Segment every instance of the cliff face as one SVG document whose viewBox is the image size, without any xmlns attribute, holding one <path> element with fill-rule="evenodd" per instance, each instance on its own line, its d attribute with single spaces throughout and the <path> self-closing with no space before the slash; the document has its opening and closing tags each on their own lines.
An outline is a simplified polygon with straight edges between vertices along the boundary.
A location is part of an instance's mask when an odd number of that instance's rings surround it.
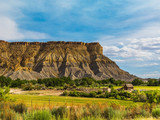
<svg viewBox="0 0 160 120">
<path fill-rule="evenodd" d="M 87 77 L 92 77 L 98 80 L 112 77 L 116 79 L 129 80 L 131 80 L 135 78 L 135 76 L 129 74 L 129 73 L 122 70 L 116 65 L 116 63 L 111 60 L 103 55 L 103 50 L 102 46 L 98 43 L 93 43 L 71 42 L 48 42 L 44 43 L 36 42 L 10 42 L 0 41 L 0 75 L 4 75 L 13 79 L 19 78 L 22 79 L 26 79 L 28 80 L 42 78 L 57 77 L 68 76 L 72 78 L 73 79 Z"/>
</svg>

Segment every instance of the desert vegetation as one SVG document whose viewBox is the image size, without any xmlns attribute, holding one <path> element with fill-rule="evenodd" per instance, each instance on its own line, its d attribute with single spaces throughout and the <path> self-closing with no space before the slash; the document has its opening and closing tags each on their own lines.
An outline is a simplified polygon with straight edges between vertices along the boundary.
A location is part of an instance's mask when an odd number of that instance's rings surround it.
<svg viewBox="0 0 160 120">
<path fill-rule="evenodd" d="M 144 104 L 141 106 L 131 106 L 133 105 L 128 106 L 124 106 L 117 104 L 114 103 L 109 105 L 105 103 L 106 104 L 87 104 L 83 106 L 76 105 L 78 106 L 73 105 L 67 106 L 68 105 L 57 106 L 51 105 L 47 107 L 38 107 L 40 106 L 32 107 L 27 107 L 25 104 L 21 103 L 1 102 L 0 105 L 1 106 L 0 111 L 0 118 L 3 120 L 98 120 L 120 120 L 137 119 L 152 118 L 156 119 L 160 118 L 160 108 L 154 104 Z"/>
<path fill-rule="evenodd" d="M 160 119 L 160 106 L 159 108 L 160 100 L 160 91 L 155 89 L 153 90 L 142 91 L 140 90 L 135 90 L 131 92 L 125 91 L 122 88 L 119 92 L 115 88 L 127 82 L 119 80 L 114 80 L 113 78 L 102 80 L 97 81 L 91 78 L 84 78 L 80 79 L 72 80 L 68 77 L 56 78 L 41 79 L 35 80 L 22 80 L 18 79 L 14 80 L 13 79 L 2 76 L 0 78 L 1 85 L 0 90 L 0 119 L 5 120 L 62 120 L 60 119 L 69 120 L 107 120 L 105 119 L 112 120 L 143 119 L 147 118 L 154 119 Z M 62 96 L 37 96 L 36 94 L 28 95 L 15 95 L 9 94 L 10 88 L 20 88 L 23 90 L 28 91 L 52 89 L 63 90 Z M 136 79 L 131 82 L 138 88 L 141 84 L 144 88 L 151 85 L 155 85 L 155 80 L 157 85 L 159 82 L 158 80 L 152 79 L 144 83 L 142 80 Z M 111 92 L 103 91 L 102 87 L 107 87 L 111 89 Z M 91 89 L 91 91 L 84 91 L 83 88 Z"/>
</svg>

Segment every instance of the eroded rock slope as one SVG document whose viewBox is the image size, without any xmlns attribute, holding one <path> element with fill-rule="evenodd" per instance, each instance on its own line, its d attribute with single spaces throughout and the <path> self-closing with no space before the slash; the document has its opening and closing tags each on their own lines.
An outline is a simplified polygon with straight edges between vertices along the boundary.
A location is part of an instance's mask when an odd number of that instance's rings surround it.
<svg viewBox="0 0 160 120">
<path fill-rule="evenodd" d="M 94 43 L 72 42 L 48 42 L 44 43 L 40 42 L 10 42 L 0 41 L 0 75 L 4 75 L 12 78 L 13 79 L 19 78 L 22 79 L 26 79 L 28 80 L 42 78 L 57 77 L 68 76 L 72 78 L 73 79 L 87 77 L 92 77 L 98 80 L 112 77 L 116 79 L 127 80 L 131 80 L 135 78 L 135 76 L 129 74 L 129 73 L 122 70 L 116 65 L 116 63 L 103 55 L 103 50 L 102 46 L 98 43 Z"/>
</svg>

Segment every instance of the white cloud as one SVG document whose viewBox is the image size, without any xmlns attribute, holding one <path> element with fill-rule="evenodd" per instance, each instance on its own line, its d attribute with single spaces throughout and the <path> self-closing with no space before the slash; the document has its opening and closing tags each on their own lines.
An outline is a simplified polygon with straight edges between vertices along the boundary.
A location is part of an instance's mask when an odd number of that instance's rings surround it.
<svg viewBox="0 0 160 120">
<path fill-rule="evenodd" d="M 58 7 L 62 9 L 69 10 L 71 10 L 73 7 L 77 2 L 74 0 L 60 0 L 52 2 L 57 5 L 55 6 Z"/>
<path fill-rule="evenodd" d="M 0 29 L 0 39 L 7 40 L 13 39 L 14 40 L 18 38 L 21 38 L 19 39 L 23 38 L 23 35 L 18 32 L 17 24 L 13 21 L 10 19 L 6 17 L 0 17 L 0 22 L 1 20 L 0 24 L 1 28 Z"/>
<path fill-rule="evenodd" d="M 160 23 L 158 22 L 153 22 L 146 24 L 141 28 L 135 31 L 131 34 L 127 37 L 134 38 L 151 38 L 160 37 Z"/>
<path fill-rule="evenodd" d="M 143 61 L 144 59 L 147 60 L 159 60 L 160 56 L 160 24 L 151 24 L 147 26 L 138 30 L 134 33 L 121 37 L 117 38 L 115 37 L 109 38 L 114 42 L 106 42 L 104 41 L 108 41 L 108 36 L 105 37 L 103 36 L 98 39 L 104 48 L 104 53 L 110 57 L 116 57 L 129 58 L 133 58 L 136 60 L 138 60 Z"/>
<path fill-rule="evenodd" d="M 125 60 L 119 59 L 113 59 L 113 61 L 118 62 L 125 62 Z"/>
<path fill-rule="evenodd" d="M 159 71 L 155 71 L 153 72 L 152 72 L 144 74 L 140 74 L 137 76 L 144 78 L 160 78 L 160 72 Z"/>
<path fill-rule="evenodd" d="M 146 46 L 144 47 L 149 47 L 151 46 L 144 45 L 143 42 L 139 42 L 141 41 L 134 43 L 133 44 L 131 40 L 130 43 L 125 43 L 121 44 L 121 46 L 120 47 L 115 45 L 116 46 L 105 46 L 104 44 L 104 53 L 109 56 L 114 56 L 125 58 L 133 57 L 137 58 L 137 60 L 141 58 L 146 59 L 152 59 L 154 52 L 148 50 L 144 50 L 146 49 L 142 47 Z"/>
<path fill-rule="evenodd" d="M 135 65 L 138 67 L 145 67 L 158 66 L 160 64 L 158 63 L 146 63 L 148 64 L 143 64 Z"/>
<path fill-rule="evenodd" d="M 17 0 L 10 0 L 6 1 L 1 1 L 0 4 L 1 4 L 0 11 L 0 39 L 3 40 L 12 40 L 16 41 L 16 40 L 33 39 L 45 39 L 50 37 L 47 34 L 33 31 L 23 29 L 19 28 L 19 23 L 18 25 L 17 19 L 20 19 L 25 17 L 25 16 L 22 12 L 20 8 L 23 8 L 25 6 L 25 2 L 24 2 Z"/>
<path fill-rule="evenodd" d="M 0 29 L 0 39 L 3 40 L 16 40 L 31 39 L 45 39 L 50 37 L 47 34 L 38 32 L 30 31 L 19 29 L 17 24 L 16 23 L 16 22 L 9 18 L 5 17 L 0 17 L 0 22 L 1 20 L 0 24 L 1 28 Z"/>
</svg>

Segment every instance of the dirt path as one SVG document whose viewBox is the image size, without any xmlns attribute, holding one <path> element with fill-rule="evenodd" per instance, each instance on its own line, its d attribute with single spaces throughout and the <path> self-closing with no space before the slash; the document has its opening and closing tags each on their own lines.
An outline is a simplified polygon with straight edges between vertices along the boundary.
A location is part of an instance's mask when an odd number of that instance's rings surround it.
<svg viewBox="0 0 160 120">
<path fill-rule="evenodd" d="M 29 95 L 37 95 L 42 96 L 49 95 L 58 96 L 62 94 L 63 92 L 63 90 L 54 90 L 56 89 L 52 90 L 39 90 L 25 91 L 22 90 L 17 88 L 15 89 L 16 88 L 11 88 L 10 90 L 10 94 L 19 94 L 26 95 L 24 94 Z"/>
</svg>

